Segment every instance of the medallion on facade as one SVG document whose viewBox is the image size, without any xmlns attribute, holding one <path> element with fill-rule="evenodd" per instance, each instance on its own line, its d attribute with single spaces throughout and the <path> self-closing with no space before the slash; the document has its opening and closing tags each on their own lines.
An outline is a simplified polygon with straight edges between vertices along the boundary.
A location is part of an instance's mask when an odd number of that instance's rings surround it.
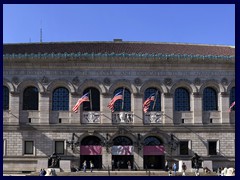
<svg viewBox="0 0 240 180">
<path fill-rule="evenodd" d="M 201 83 L 201 79 L 199 78 L 195 78 L 194 81 L 195 86 L 196 85 L 200 85 Z"/>
<path fill-rule="evenodd" d="M 42 80 L 41 78 L 41 82 L 44 84 L 46 84 L 50 81 L 49 80 L 46 76 L 43 76 Z"/>
<path fill-rule="evenodd" d="M 134 84 L 138 86 L 139 86 L 143 83 L 142 82 L 140 78 L 135 78 L 134 80 Z"/>
<path fill-rule="evenodd" d="M 105 77 L 103 81 L 105 85 L 110 85 L 111 84 L 111 80 L 110 79 L 106 77 L 106 79 Z"/>
<path fill-rule="evenodd" d="M 164 84 L 168 86 L 171 86 L 172 84 L 172 79 L 170 78 L 165 78 L 164 80 Z"/>
<path fill-rule="evenodd" d="M 221 82 L 223 86 L 224 84 L 225 86 L 229 83 L 228 82 L 227 78 L 222 78 Z"/>
<path fill-rule="evenodd" d="M 77 76 L 73 78 L 72 83 L 76 85 L 79 84 L 80 81 L 79 80 Z"/>
<path fill-rule="evenodd" d="M 18 77 L 14 77 L 13 76 L 12 81 L 14 84 L 18 84 L 19 82 L 19 78 Z"/>
</svg>

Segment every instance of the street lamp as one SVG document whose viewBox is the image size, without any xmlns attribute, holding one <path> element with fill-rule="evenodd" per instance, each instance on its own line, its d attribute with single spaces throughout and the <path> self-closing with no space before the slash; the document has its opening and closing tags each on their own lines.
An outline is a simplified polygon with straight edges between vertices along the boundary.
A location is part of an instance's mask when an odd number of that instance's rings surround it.
<svg viewBox="0 0 240 180">
<path fill-rule="evenodd" d="M 137 140 L 134 144 L 134 146 L 138 148 L 138 152 L 141 151 L 144 144 L 144 143 L 141 142 L 141 136 L 139 132 L 137 135 L 137 137 L 138 135 Z"/>
<path fill-rule="evenodd" d="M 171 156 L 171 160 L 172 158 L 172 152 L 176 150 L 178 145 L 178 141 L 175 139 L 173 134 L 171 132 L 170 137 L 170 141 L 168 143 L 169 147 L 170 145 L 171 155 L 170 153 Z"/>
<path fill-rule="evenodd" d="M 110 142 L 110 136 L 107 132 L 106 136 L 107 137 L 102 140 L 104 141 L 101 141 L 101 145 L 106 147 L 107 154 L 108 152 L 109 154 L 109 149 L 113 144 L 114 143 Z"/>
<path fill-rule="evenodd" d="M 75 141 L 75 133 L 72 133 L 72 137 L 71 140 L 69 140 L 66 142 L 68 147 L 72 147 L 71 148 L 73 152 L 75 148 L 77 146 L 79 146 L 79 142 L 77 141 Z"/>
</svg>

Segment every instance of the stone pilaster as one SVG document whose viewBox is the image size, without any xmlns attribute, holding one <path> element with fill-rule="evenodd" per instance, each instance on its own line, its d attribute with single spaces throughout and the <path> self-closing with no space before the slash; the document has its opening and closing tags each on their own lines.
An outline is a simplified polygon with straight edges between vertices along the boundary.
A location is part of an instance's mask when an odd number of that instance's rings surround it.
<svg viewBox="0 0 240 180">
<path fill-rule="evenodd" d="M 72 109 L 75 105 L 81 96 L 79 94 L 75 93 L 71 94 L 71 102 L 70 100 L 71 104 L 69 108 L 70 113 L 71 111 L 71 116 L 70 120 L 71 124 L 80 124 L 80 120 L 81 108 L 82 105 L 80 106 L 77 113 L 73 112 Z"/>
<path fill-rule="evenodd" d="M 173 98 L 172 94 L 168 93 L 164 93 L 164 105 L 163 103 L 164 111 L 164 116 L 165 118 L 163 119 L 163 123 L 168 124 L 173 124 Z"/>
<path fill-rule="evenodd" d="M 108 105 L 111 100 L 111 95 L 109 94 L 103 94 L 102 96 L 101 94 L 100 100 L 101 98 L 100 107 L 101 107 L 100 111 L 102 112 L 101 119 L 101 123 L 104 124 L 111 124 L 112 122 L 112 113 L 110 109 L 109 110 Z"/>
<path fill-rule="evenodd" d="M 40 123 L 43 124 L 49 124 L 49 112 L 51 108 L 49 103 L 50 101 L 50 93 L 43 92 L 45 93 L 40 93 L 39 107 L 40 115 Z"/>
<path fill-rule="evenodd" d="M 194 124 L 202 124 L 203 120 L 202 113 L 203 112 L 202 109 L 202 95 L 199 93 L 193 93 L 193 98 L 194 96 L 193 101 L 193 120 Z"/>
<path fill-rule="evenodd" d="M 134 124 L 140 124 L 142 125 L 144 121 L 143 118 L 144 118 L 143 114 L 143 110 L 142 107 L 143 101 L 142 97 L 144 97 L 140 94 L 134 94 L 133 101 L 134 99 L 132 106 L 132 112 L 134 112 Z"/>
<path fill-rule="evenodd" d="M 220 105 L 221 105 L 223 106 L 219 106 L 219 111 L 221 112 L 220 116 L 221 120 L 219 120 L 223 123 L 230 123 L 230 114 L 228 110 L 229 110 L 229 103 L 230 105 L 229 99 L 229 95 L 226 93 L 221 93 L 220 100 Z"/>
<path fill-rule="evenodd" d="M 10 123 L 19 124 L 20 114 L 20 93 L 12 92 L 14 93 L 10 93 L 10 103 L 9 108 L 10 106 L 9 113 L 9 121 Z"/>
</svg>

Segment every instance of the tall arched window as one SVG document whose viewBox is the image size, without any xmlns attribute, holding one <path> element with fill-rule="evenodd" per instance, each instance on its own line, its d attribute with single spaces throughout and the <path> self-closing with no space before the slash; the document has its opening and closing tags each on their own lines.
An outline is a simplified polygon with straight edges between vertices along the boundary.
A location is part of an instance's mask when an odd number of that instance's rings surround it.
<svg viewBox="0 0 240 180">
<path fill-rule="evenodd" d="M 3 110 L 8 110 L 9 108 L 9 89 L 5 86 L 3 86 Z"/>
<path fill-rule="evenodd" d="M 68 89 L 67 89 L 64 87 L 58 87 L 60 88 L 56 88 L 53 92 L 52 101 L 52 110 L 55 111 L 68 111 L 69 109 L 69 93 Z"/>
<path fill-rule="evenodd" d="M 216 91 L 212 88 L 210 87 L 208 87 L 204 89 L 203 94 L 203 111 L 211 111 L 216 110 L 218 109 L 217 100 L 218 102 L 217 98 L 217 94 Z"/>
<path fill-rule="evenodd" d="M 36 87 L 30 86 L 32 87 L 28 87 L 24 90 L 23 95 L 23 110 L 38 110 L 38 103 L 39 99 L 38 94 L 38 89 Z"/>
<path fill-rule="evenodd" d="M 144 146 L 156 146 L 163 145 L 163 142 L 158 138 L 154 136 L 150 136 L 144 139 Z"/>
<path fill-rule="evenodd" d="M 150 105 L 148 109 L 148 111 L 161 111 L 161 95 L 160 91 L 155 88 L 149 88 L 145 90 L 144 95 L 144 101 L 148 98 L 153 94 L 155 95 L 155 99 L 154 101 L 150 103 Z"/>
<path fill-rule="evenodd" d="M 120 145 L 124 146 L 125 144 L 125 146 L 129 145 L 133 145 L 133 143 L 131 139 L 125 136 L 119 136 L 113 139 L 113 145 Z"/>
<path fill-rule="evenodd" d="M 114 91 L 114 95 L 120 92 L 123 92 L 124 89 L 124 101 L 122 100 L 117 100 L 114 105 L 114 110 L 117 111 L 131 111 L 131 94 L 129 90 L 125 88 L 119 88 Z"/>
<path fill-rule="evenodd" d="M 83 110 L 86 111 L 100 111 L 100 93 L 98 89 L 91 87 L 92 88 L 88 88 L 84 90 L 83 94 L 85 94 L 89 92 L 90 93 L 89 97 L 90 101 L 84 102 L 83 103 Z"/>
<path fill-rule="evenodd" d="M 232 87 L 230 93 L 230 105 L 228 106 L 232 106 L 231 105 L 235 100 L 235 87 Z M 234 106 L 230 109 L 233 111 L 235 111 L 235 106 Z"/>
<path fill-rule="evenodd" d="M 175 111 L 190 111 L 190 96 L 188 90 L 187 90 L 184 88 L 177 88 L 175 91 Z"/>
</svg>

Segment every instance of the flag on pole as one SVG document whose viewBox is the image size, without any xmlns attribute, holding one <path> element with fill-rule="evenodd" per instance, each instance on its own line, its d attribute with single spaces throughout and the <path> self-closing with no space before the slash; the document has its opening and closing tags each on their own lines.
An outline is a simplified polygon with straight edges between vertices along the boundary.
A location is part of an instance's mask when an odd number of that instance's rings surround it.
<svg viewBox="0 0 240 180">
<path fill-rule="evenodd" d="M 231 111 L 231 110 L 235 105 L 235 101 L 230 105 L 229 110 L 230 113 Z"/>
<path fill-rule="evenodd" d="M 85 94 L 77 101 L 76 105 L 71 109 L 76 113 L 78 112 L 79 105 L 80 106 L 83 102 L 90 101 L 88 96 L 89 94 L 89 92 Z"/>
<path fill-rule="evenodd" d="M 145 114 L 148 110 L 150 106 L 150 104 L 153 100 L 154 102 L 155 96 L 154 92 L 153 94 L 152 94 L 144 101 L 143 106 L 143 110 Z"/>
<path fill-rule="evenodd" d="M 116 94 L 115 95 L 111 100 L 108 105 L 108 107 L 112 110 L 110 111 L 114 112 L 114 103 L 118 100 L 122 100 L 123 99 L 123 95 L 121 93 L 123 92 L 119 92 Z"/>
</svg>

